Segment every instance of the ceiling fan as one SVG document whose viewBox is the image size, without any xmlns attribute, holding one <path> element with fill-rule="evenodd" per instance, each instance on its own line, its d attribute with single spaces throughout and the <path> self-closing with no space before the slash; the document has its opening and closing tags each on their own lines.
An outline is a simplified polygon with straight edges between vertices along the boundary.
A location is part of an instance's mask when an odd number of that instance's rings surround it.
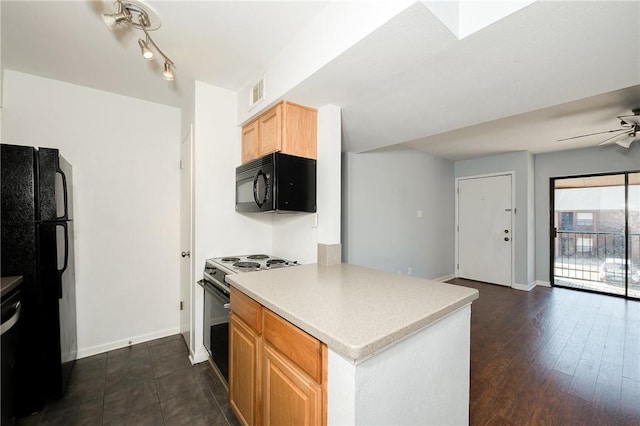
<svg viewBox="0 0 640 426">
<path fill-rule="evenodd" d="M 616 117 L 620 120 L 620 128 L 599 132 L 587 134 L 561 139 L 557 141 L 563 141 L 590 136 L 609 133 L 616 133 L 598 144 L 600 146 L 614 143 L 628 149 L 634 141 L 640 140 L 640 108 L 634 108 L 631 115 L 621 115 Z"/>
</svg>

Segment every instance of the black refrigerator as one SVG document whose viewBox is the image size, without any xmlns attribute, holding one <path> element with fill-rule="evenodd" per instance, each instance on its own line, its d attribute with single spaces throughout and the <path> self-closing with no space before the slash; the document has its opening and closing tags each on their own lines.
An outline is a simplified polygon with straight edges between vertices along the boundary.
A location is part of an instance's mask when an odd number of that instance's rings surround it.
<svg viewBox="0 0 640 426">
<path fill-rule="evenodd" d="M 62 397 L 66 389 L 77 354 L 76 304 L 73 239 L 72 179 L 71 166 L 56 149 L 0 144 L 1 202 L 1 276 L 23 276 L 22 293 L 22 321 L 21 336 L 18 340 L 16 411 L 19 416 L 41 411 L 46 401 Z"/>
</svg>

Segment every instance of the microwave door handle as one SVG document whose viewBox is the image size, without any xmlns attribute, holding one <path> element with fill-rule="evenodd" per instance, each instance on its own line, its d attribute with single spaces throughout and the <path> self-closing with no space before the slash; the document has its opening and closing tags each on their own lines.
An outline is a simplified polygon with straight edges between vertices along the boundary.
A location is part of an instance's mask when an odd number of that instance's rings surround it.
<svg viewBox="0 0 640 426">
<path fill-rule="evenodd" d="M 264 197 L 262 201 L 261 201 L 257 198 L 259 198 L 258 191 L 258 181 L 261 175 L 262 176 L 266 183 L 266 176 L 262 170 L 259 170 L 254 177 L 253 184 L 253 192 L 254 200 L 256 204 L 261 209 L 265 201 Z"/>
</svg>

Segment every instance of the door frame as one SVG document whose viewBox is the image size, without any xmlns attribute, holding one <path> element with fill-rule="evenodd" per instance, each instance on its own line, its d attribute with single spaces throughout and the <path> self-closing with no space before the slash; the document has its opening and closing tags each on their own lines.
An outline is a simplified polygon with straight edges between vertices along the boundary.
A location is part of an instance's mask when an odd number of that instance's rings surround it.
<svg viewBox="0 0 640 426">
<path fill-rule="evenodd" d="M 455 177 L 455 200 L 454 251 L 455 249 L 454 275 L 457 279 L 459 276 L 459 184 L 461 180 L 495 177 L 500 176 L 510 176 L 511 184 L 511 213 L 510 217 L 511 235 L 511 285 L 505 287 L 510 288 L 514 288 L 515 282 L 515 247 L 517 239 L 517 233 L 515 227 L 515 214 L 518 212 L 515 206 L 516 202 L 515 181 L 515 170 L 501 172 Z"/>
<path fill-rule="evenodd" d="M 555 283 L 555 221 L 555 184 L 556 180 L 579 178 L 599 177 L 613 175 L 624 175 L 625 187 L 624 193 L 625 199 L 625 223 L 624 227 L 625 243 L 625 259 L 629 258 L 628 236 L 629 234 L 629 175 L 640 173 L 640 169 L 634 170 L 602 172 L 587 174 L 581 174 L 549 177 L 549 231 L 548 235 L 549 241 L 549 282 L 551 287 L 566 288 L 572 290 L 598 294 L 615 297 L 623 298 L 627 300 L 640 300 L 629 296 L 629 292 L 628 277 L 625 283 L 625 294 L 621 295 L 612 293 L 607 293 L 593 290 L 562 286 Z"/>
<path fill-rule="evenodd" d="M 194 264 L 193 260 L 194 224 L 193 211 L 194 213 L 194 197 L 193 193 L 194 181 L 194 127 L 191 123 L 188 133 L 181 142 L 180 169 L 184 170 L 182 154 L 182 144 L 188 143 L 190 146 L 189 152 L 191 156 L 186 160 L 190 163 L 188 169 L 190 171 L 188 197 L 188 233 L 189 247 L 181 247 L 181 251 L 189 251 L 191 255 L 181 259 L 181 262 L 188 262 L 188 279 L 184 282 L 182 266 L 180 276 L 180 297 L 183 309 L 187 312 L 180 311 L 180 332 L 185 340 L 191 351 L 191 344 L 193 331 L 195 330 L 193 322 L 193 290 Z M 184 235 L 182 211 L 181 212 L 181 246 Z M 181 179 L 181 210 L 185 207 L 182 192 L 182 176 Z M 188 300 L 182 300 L 183 296 L 188 294 Z"/>
</svg>

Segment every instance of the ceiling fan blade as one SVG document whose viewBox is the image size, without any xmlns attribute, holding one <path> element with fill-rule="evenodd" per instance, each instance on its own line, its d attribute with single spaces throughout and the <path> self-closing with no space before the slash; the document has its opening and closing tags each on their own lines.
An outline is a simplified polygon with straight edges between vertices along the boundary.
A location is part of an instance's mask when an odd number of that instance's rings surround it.
<svg viewBox="0 0 640 426">
<path fill-rule="evenodd" d="M 624 116 L 617 116 L 617 118 L 623 122 L 624 122 L 631 125 L 640 125 L 640 115 L 628 115 Z"/>
<path fill-rule="evenodd" d="M 590 136 L 608 133 L 619 132 L 625 131 L 629 131 L 629 129 L 627 128 L 620 128 L 622 129 L 617 129 L 599 132 L 581 135 L 557 140 L 558 142 L 563 141 L 580 138 Z"/>
<path fill-rule="evenodd" d="M 630 139 L 619 140 L 615 142 L 618 145 L 624 148 L 629 149 L 631 145 L 635 140 L 635 138 L 628 138 Z"/>
<path fill-rule="evenodd" d="M 613 143 L 617 143 L 616 140 L 618 138 L 624 136 L 628 136 L 627 132 L 622 134 L 618 134 L 610 137 L 606 139 L 598 144 L 599 146 L 606 145 Z"/>
</svg>

